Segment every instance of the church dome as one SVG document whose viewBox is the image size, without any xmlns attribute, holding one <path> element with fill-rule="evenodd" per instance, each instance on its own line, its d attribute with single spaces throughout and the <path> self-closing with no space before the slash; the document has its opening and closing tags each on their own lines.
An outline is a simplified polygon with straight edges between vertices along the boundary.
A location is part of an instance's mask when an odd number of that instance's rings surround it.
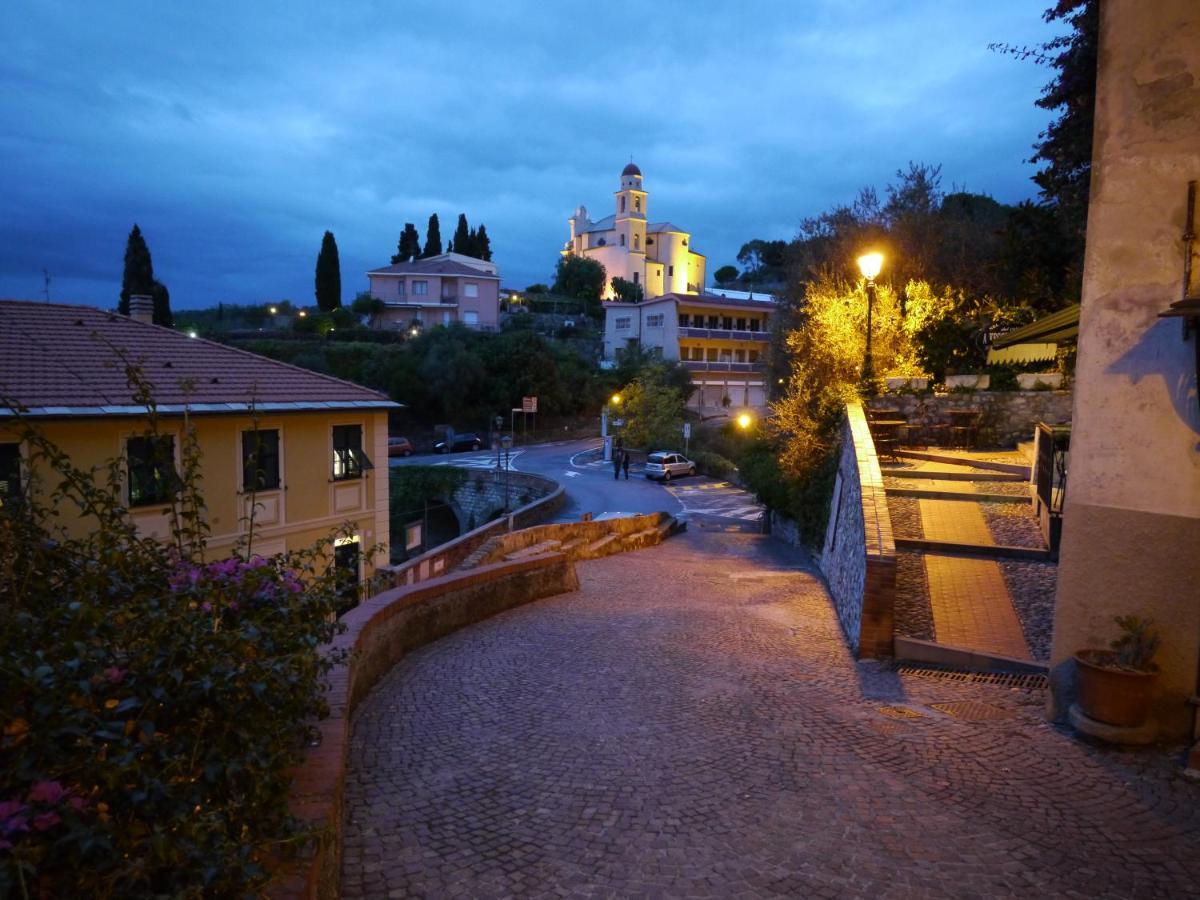
<svg viewBox="0 0 1200 900">
<path fill-rule="evenodd" d="M 641 177 L 642 173 L 638 166 L 631 162 L 625 166 L 621 173 L 622 176 L 628 176 L 632 175 Z"/>
</svg>

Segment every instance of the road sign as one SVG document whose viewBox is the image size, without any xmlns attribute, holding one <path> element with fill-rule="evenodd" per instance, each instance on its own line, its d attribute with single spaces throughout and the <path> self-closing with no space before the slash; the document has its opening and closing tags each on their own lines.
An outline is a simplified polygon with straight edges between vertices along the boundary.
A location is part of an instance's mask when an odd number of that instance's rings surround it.
<svg viewBox="0 0 1200 900">
<path fill-rule="evenodd" d="M 691 423 L 684 423 L 682 427 L 683 435 L 685 439 L 690 439 L 691 431 Z"/>
<path fill-rule="evenodd" d="M 537 413 L 538 398 L 535 395 L 531 397 L 523 397 L 522 404 L 522 411 L 528 413 Z"/>
<path fill-rule="evenodd" d="M 625 426 L 625 419 L 618 418 L 613 421 L 614 426 L 618 428 Z"/>
</svg>

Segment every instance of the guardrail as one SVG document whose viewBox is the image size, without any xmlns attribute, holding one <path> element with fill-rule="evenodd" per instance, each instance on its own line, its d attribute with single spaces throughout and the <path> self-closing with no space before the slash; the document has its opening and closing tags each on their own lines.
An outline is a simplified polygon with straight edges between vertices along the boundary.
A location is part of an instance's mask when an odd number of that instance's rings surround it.
<svg viewBox="0 0 1200 900">
<path fill-rule="evenodd" d="M 700 372 L 765 372 L 766 366 L 762 363 L 745 363 L 710 361 L 692 361 L 686 360 L 682 362 L 686 370 Z"/>
<path fill-rule="evenodd" d="M 755 341 L 765 343 L 769 342 L 770 338 L 769 332 L 731 329 L 713 329 L 701 327 L 685 326 L 679 326 L 679 333 L 680 337 L 721 339 L 751 341 Z"/>
</svg>

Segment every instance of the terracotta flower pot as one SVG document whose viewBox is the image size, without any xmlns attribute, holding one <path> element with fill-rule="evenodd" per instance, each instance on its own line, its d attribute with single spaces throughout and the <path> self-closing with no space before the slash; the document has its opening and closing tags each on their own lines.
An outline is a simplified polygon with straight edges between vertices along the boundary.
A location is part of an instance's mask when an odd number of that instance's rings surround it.
<svg viewBox="0 0 1200 900">
<path fill-rule="evenodd" d="M 1111 651 L 1086 648 L 1075 653 L 1078 675 L 1078 704 L 1085 715 L 1096 721 L 1123 727 L 1137 727 L 1143 725 L 1148 717 L 1157 673 L 1117 668 L 1116 654 Z"/>
</svg>

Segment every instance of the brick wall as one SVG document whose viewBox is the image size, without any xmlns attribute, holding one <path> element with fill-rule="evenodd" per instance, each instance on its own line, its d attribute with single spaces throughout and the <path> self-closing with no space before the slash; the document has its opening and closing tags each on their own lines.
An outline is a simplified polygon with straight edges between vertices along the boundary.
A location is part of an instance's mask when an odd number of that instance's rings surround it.
<svg viewBox="0 0 1200 900">
<path fill-rule="evenodd" d="M 848 405 L 842 429 L 839 465 L 825 541 L 820 557 L 820 567 L 828 583 L 838 616 L 850 647 L 859 658 L 878 658 L 892 655 L 896 554 L 881 473 L 862 405 L 856 402 Z"/>
</svg>

